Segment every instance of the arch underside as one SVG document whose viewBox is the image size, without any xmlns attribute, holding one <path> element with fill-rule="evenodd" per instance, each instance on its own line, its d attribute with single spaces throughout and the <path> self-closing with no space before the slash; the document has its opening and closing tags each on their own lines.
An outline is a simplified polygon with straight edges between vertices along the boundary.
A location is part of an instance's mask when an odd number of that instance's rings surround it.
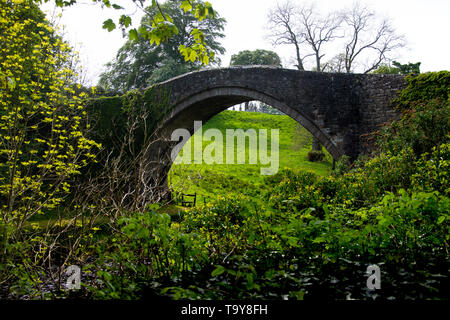
<svg viewBox="0 0 450 320">
<path fill-rule="evenodd" d="M 236 87 L 223 87 L 219 88 L 215 88 L 195 94 L 180 102 L 173 108 L 171 113 L 163 123 L 164 130 L 169 136 L 172 131 L 178 128 L 187 128 L 193 135 L 194 131 L 194 121 L 201 121 L 205 123 L 212 117 L 221 112 L 234 105 L 249 101 L 257 100 L 273 107 L 288 115 L 299 123 L 315 137 L 321 142 L 334 159 L 338 159 L 343 154 L 329 136 L 325 133 L 311 120 L 306 116 L 296 110 L 301 110 L 301 106 L 297 108 L 288 105 L 266 94 L 251 89 Z"/>
</svg>

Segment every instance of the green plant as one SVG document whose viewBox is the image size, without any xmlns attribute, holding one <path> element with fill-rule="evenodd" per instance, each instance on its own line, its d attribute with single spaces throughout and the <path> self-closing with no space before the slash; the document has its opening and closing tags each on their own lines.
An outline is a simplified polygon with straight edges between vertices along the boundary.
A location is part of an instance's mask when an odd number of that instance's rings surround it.
<svg viewBox="0 0 450 320">
<path fill-rule="evenodd" d="M 310 150 L 312 151 L 308 152 L 308 161 L 314 162 L 318 161 L 322 161 L 325 157 L 325 153 L 322 151 Z"/>
</svg>

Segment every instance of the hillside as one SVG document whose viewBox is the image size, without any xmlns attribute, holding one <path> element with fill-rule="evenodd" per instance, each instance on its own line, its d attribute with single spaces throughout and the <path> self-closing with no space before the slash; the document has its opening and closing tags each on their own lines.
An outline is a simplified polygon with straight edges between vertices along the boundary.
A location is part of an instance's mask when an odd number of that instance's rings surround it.
<svg viewBox="0 0 450 320">
<path fill-rule="evenodd" d="M 275 115 L 253 112 L 225 111 L 214 117 L 202 126 L 202 133 L 212 128 L 220 130 L 225 137 L 226 129 L 254 129 L 258 134 L 260 129 L 267 129 L 267 134 L 270 138 L 272 129 L 279 129 L 279 169 L 288 168 L 312 172 L 324 176 L 331 172 L 331 156 L 326 152 L 327 156 L 324 161 L 315 163 L 307 161 L 307 154 L 311 147 L 312 135 L 287 115 Z M 203 203 L 204 197 L 212 197 L 219 194 L 240 193 L 256 196 L 263 187 L 264 175 L 261 175 L 260 168 L 268 167 L 268 165 L 262 165 L 258 160 L 258 164 L 249 164 L 249 151 L 257 154 L 259 150 L 252 148 L 246 143 L 245 150 L 241 145 L 234 148 L 235 156 L 245 151 L 246 159 L 245 164 L 174 164 L 169 174 L 169 185 L 176 191 L 186 193 L 197 193 L 199 202 Z M 200 147 L 192 141 L 201 134 L 197 132 L 190 140 L 192 143 L 191 150 L 196 153 L 201 152 Z M 189 149 L 187 143 L 180 153 L 179 157 Z M 210 142 L 203 141 L 203 151 Z M 224 156 L 226 153 L 225 138 L 224 139 Z M 271 143 L 269 139 L 268 144 L 269 150 Z"/>
</svg>

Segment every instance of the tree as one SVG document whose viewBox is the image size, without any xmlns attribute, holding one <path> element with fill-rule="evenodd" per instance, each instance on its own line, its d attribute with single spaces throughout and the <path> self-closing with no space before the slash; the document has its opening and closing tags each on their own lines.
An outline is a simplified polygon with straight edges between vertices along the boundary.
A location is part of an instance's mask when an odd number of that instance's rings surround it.
<svg viewBox="0 0 450 320">
<path fill-rule="evenodd" d="M 316 61 L 316 71 L 322 71 L 325 67 L 321 65 L 321 60 L 325 54 L 323 52 L 323 48 L 326 43 L 330 42 L 339 37 L 337 32 L 343 19 L 335 13 L 330 13 L 324 18 L 319 15 L 314 7 L 305 5 L 300 7 L 295 5 L 291 1 L 286 1 L 283 5 L 278 4 L 269 14 L 270 33 L 269 37 L 273 39 L 275 45 L 280 44 L 293 44 L 296 50 L 297 66 L 298 70 L 304 70 L 304 59 L 310 56 L 314 56 Z M 314 137 L 312 145 L 313 150 L 318 151 L 322 150 L 319 140 Z M 302 51 L 300 47 L 303 43 L 307 45 L 305 51 L 313 52 L 303 56 L 299 53 Z"/>
<path fill-rule="evenodd" d="M 368 73 L 376 69 L 382 63 L 387 60 L 390 53 L 404 46 L 405 42 L 403 35 L 397 35 L 389 19 L 385 19 L 378 21 L 376 14 L 365 7 L 355 3 L 352 8 L 344 13 L 343 20 L 349 35 L 346 41 L 344 54 L 345 58 L 345 69 L 347 73 L 353 72 L 356 64 L 362 65 L 358 62 L 363 56 L 370 58 L 364 67 L 363 73 Z"/>
<path fill-rule="evenodd" d="M 296 8 L 289 0 L 281 4 L 277 3 L 276 7 L 270 10 L 268 17 L 269 33 L 268 37 L 272 40 L 272 45 L 281 45 L 285 44 L 294 46 L 296 57 L 296 66 L 298 70 L 305 70 L 303 61 L 306 57 L 302 55 L 301 45 L 305 40 L 299 26 L 296 22 L 297 19 L 296 14 Z"/>
<path fill-rule="evenodd" d="M 232 55 L 230 63 L 230 66 L 245 65 L 264 65 L 282 67 L 280 56 L 279 58 L 278 54 L 272 51 L 258 49 L 253 51 L 247 50 L 242 51 L 237 54 Z"/>
<path fill-rule="evenodd" d="M 130 27 L 132 23 L 132 17 L 126 14 L 122 14 L 116 23 L 110 18 L 103 22 L 103 28 L 109 31 L 115 30 L 118 24 L 124 33 L 128 31 L 129 40 L 138 40 L 140 37 L 149 40 L 150 44 L 157 44 L 164 43 L 180 32 L 174 23 L 173 19 L 169 13 L 165 12 L 160 4 L 158 0 L 152 0 L 151 5 L 147 7 L 159 11 L 154 17 L 150 24 L 141 27 L 137 29 Z M 211 59 L 215 57 L 215 52 L 210 50 L 205 43 L 205 35 L 199 28 L 194 28 L 189 31 L 189 36 L 192 40 L 189 46 L 181 45 L 178 49 L 186 61 L 192 60 L 199 61 L 201 64 L 208 65 Z M 200 0 L 181 0 L 178 5 L 184 12 L 185 16 L 193 17 L 200 22 L 205 19 L 214 18 L 215 12 L 211 4 Z M 33 0 L 33 2 L 38 3 L 53 1 L 59 7 L 71 6 L 77 3 L 77 0 Z M 124 8 L 118 4 L 114 3 L 110 0 L 92 0 L 93 3 L 99 4 L 103 7 L 112 8 L 116 10 L 123 10 Z M 147 10 L 143 8 L 146 0 L 129 0 L 141 10 Z"/>
<path fill-rule="evenodd" d="M 316 61 L 316 71 L 321 72 L 326 66 L 321 66 L 321 60 L 325 54 L 322 51 L 324 45 L 339 37 L 336 33 L 340 26 L 342 19 L 337 14 L 333 13 L 328 14 L 325 18 L 320 17 L 312 6 L 306 6 L 299 8 L 299 15 L 301 27 L 303 31 L 303 37 L 312 51 Z M 319 140 L 314 137 L 312 143 L 312 150 L 321 153 L 322 151 L 322 147 Z M 319 160 L 324 157 L 318 156 Z M 309 159 L 313 159 L 311 156 Z"/>
<path fill-rule="evenodd" d="M 184 73 L 199 69 L 202 63 L 193 58 L 187 61 L 179 54 L 178 49 L 181 45 L 187 47 L 192 45 L 192 40 L 190 36 L 190 30 L 197 29 L 205 35 L 204 42 L 207 50 L 222 53 L 226 52 L 217 40 L 224 37 L 223 32 L 225 20 L 216 13 L 213 18 L 198 21 L 195 17 L 185 15 L 180 6 L 181 0 L 174 0 L 163 4 L 158 8 L 150 7 L 146 9 L 147 15 L 142 18 L 141 28 L 151 23 L 161 10 L 171 16 L 174 24 L 179 32 L 164 43 L 157 45 L 140 36 L 137 41 L 129 40 L 119 50 L 114 61 L 107 64 L 107 69 L 100 77 L 99 86 L 119 92 L 125 92 L 131 89 L 142 88 L 155 83 L 160 82 Z M 210 61 L 214 64 L 219 63 L 219 59 L 214 58 Z"/>
<path fill-rule="evenodd" d="M 393 66 L 388 63 L 381 63 L 378 68 L 371 72 L 373 74 L 399 74 L 399 69 Z"/>
<path fill-rule="evenodd" d="M 321 65 L 321 60 L 324 56 L 323 50 L 323 46 L 337 38 L 342 37 L 336 33 L 339 29 L 342 21 L 342 17 L 335 13 L 330 13 L 325 17 L 321 17 L 317 12 L 315 8 L 312 6 L 306 6 L 299 8 L 299 20 L 305 41 L 309 46 L 313 53 L 316 63 L 316 71 L 322 71 L 326 66 Z"/>
<path fill-rule="evenodd" d="M 400 74 L 408 74 L 412 73 L 415 74 L 419 74 L 420 72 L 420 68 L 421 62 L 414 63 L 402 64 L 396 61 L 393 61 L 392 64 L 398 69 Z"/>
<path fill-rule="evenodd" d="M 241 51 L 237 54 L 232 55 L 230 63 L 230 66 L 245 65 L 264 65 L 281 67 L 282 66 L 280 58 L 276 52 L 260 49 L 252 51 L 248 50 Z M 249 102 L 245 102 L 244 111 L 249 111 Z M 261 104 L 260 108 L 263 106 Z"/>
<path fill-rule="evenodd" d="M 420 72 L 420 66 L 421 62 L 414 63 L 402 64 L 396 61 L 393 61 L 391 66 L 389 63 L 381 64 L 377 69 L 372 72 L 374 74 L 411 74 L 409 73 L 415 74 L 419 74 Z"/>
<path fill-rule="evenodd" d="M 337 73 L 344 73 L 345 71 L 345 55 L 342 53 L 336 55 L 330 60 L 322 67 L 322 71 L 326 72 Z"/>
</svg>

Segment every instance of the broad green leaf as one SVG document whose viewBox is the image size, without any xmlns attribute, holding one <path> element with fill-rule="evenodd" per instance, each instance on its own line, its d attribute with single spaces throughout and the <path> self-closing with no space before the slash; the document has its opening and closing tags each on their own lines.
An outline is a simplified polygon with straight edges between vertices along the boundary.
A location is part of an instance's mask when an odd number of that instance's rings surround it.
<svg viewBox="0 0 450 320">
<path fill-rule="evenodd" d="M 126 15 L 122 15 L 119 20 L 120 25 L 121 25 L 127 28 L 128 27 L 131 25 L 132 21 L 131 17 Z"/>
<path fill-rule="evenodd" d="M 184 2 L 183 0 L 180 6 L 180 8 L 184 10 L 184 12 L 187 12 L 192 10 L 192 6 L 190 2 L 186 0 Z"/>
<path fill-rule="evenodd" d="M 226 269 L 223 266 L 219 265 L 218 265 L 215 270 L 210 274 L 214 277 L 215 277 L 219 275 L 220 275 L 225 272 Z"/>
<path fill-rule="evenodd" d="M 198 54 L 193 50 L 190 51 L 189 59 L 191 62 L 195 62 L 197 58 Z"/>
<path fill-rule="evenodd" d="M 129 39 L 133 41 L 137 41 L 139 38 L 138 33 L 136 29 L 133 29 L 129 30 Z"/>
<path fill-rule="evenodd" d="M 116 27 L 115 23 L 111 20 L 113 19 L 109 19 L 105 21 L 104 21 L 103 25 L 103 29 L 107 29 L 109 32 L 115 29 Z"/>
</svg>

